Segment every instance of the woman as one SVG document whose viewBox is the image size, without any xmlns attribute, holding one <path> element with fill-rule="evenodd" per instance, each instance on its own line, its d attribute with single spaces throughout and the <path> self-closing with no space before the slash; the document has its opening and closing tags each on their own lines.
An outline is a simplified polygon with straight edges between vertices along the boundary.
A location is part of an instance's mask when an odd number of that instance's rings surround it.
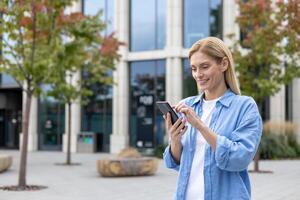
<svg viewBox="0 0 300 200">
<path fill-rule="evenodd" d="M 230 51 L 220 39 L 213 37 L 209 37 L 198 41 L 192 46 L 189 52 L 189 59 L 193 77 L 196 82 L 201 94 L 197 96 L 186 98 L 173 108 L 178 112 L 183 113 L 184 117 L 179 119 L 172 125 L 169 113 L 165 116 L 170 143 L 165 150 L 164 155 L 164 160 L 167 167 L 179 171 L 176 194 L 174 199 L 201 200 L 232 200 L 251 199 L 251 194 L 250 181 L 247 171 L 247 167 L 254 157 L 260 141 L 262 130 L 262 121 L 256 103 L 251 97 L 241 96 L 234 69 L 232 55 Z"/>
</svg>

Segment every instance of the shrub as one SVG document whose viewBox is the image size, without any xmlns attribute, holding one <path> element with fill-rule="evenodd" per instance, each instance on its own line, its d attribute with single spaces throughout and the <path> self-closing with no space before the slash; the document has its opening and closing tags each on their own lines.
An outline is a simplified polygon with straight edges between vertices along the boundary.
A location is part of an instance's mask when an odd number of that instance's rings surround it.
<svg viewBox="0 0 300 200">
<path fill-rule="evenodd" d="M 167 146 L 168 145 L 159 145 L 155 147 L 154 152 L 154 156 L 158 158 L 163 158 L 163 154 L 165 149 Z"/>
<path fill-rule="evenodd" d="M 260 146 L 260 157 L 263 159 L 271 159 L 292 158 L 299 157 L 300 155 L 300 146 L 298 142 L 296 137 L 295 132 L 296 129 L 294 124 L 290 122 L 266 122 L 264 125 L 264 130 L 261 141 Z"/>
</svg>

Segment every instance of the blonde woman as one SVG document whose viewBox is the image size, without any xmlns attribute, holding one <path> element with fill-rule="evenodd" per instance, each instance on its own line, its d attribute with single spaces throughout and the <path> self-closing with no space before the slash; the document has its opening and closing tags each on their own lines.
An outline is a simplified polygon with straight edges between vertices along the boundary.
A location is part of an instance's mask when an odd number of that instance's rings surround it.
<svg viewBox="0 0 300 200">
<path fill-rule="evenodd" d="M 179 171 L 176 194 L 174 199 L 181 200 L 244 200 L 251 199 L 251 193 L 250 182 L 247 169 L 257 150 L 260 140 L 262 132 L 262 120 L 255 102 L 251 97 L 241 96 L 234 69 L 234 65 L 232 55 L 221 39 L 213 37 L 209 37 L 198 41 L 191 47 L 189 54 L 189 59 L 193 77 L 194 78 L 201 93 L 200 95 L 186 98 L 173 108 L 177 111 L 181 113 L 185 116 L 179 119 L 172 125 L 170 115 L 164 116 L 166 121 L 170 142 L 164 153 L 164 160 L 167 167 Z"/>
</svg>

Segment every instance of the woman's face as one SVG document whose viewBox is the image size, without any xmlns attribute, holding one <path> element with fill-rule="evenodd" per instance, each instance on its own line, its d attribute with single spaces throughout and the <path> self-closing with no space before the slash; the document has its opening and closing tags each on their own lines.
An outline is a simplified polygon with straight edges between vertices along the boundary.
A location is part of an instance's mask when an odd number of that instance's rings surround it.
<svg viewBox="0 0 300 200">
<path fill-rule="evenodd" d="M 224 70 L 225 72 L 228 66 L 228 63 L 226 59 L 223 59 L 221 63 L 217 63 L 217 61 L 211 57 L 203 53 L 198 51 L 199 52 L 196 52 L 191 56 L 190 63 L 193 77 L 196 81 L 198 88 L 199 89 L 203 91 L 207 90 L 209 91 L 213 91 L 217 88 L 223 84 L 225 84 L 224 75 Z"/>
</svg>

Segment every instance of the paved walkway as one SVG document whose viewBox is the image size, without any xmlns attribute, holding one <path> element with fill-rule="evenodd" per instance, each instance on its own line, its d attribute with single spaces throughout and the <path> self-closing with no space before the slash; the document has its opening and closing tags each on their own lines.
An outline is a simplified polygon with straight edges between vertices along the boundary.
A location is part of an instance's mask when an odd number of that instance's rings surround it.
<svg viewBox="0 0 300 200">
<path fill-rule="evenodd" d="M 108 154 L 72 154 L 72 161 L 83 163 L 78 166 L 58 166 L 53 163 L 65 162 L 65 154 L 58 152 L 34 152 L 29 154 L 27 183 L 30 184 L 44 185 L 49 187 L 45 190 L 24 192 L 14 192 L 0 191 L 0 200 L 142 200 L 163 200 L 172 199 L 175 188 L 177 176 L 176 172 L 165 168 L 161 160 L 157 174 L 155 176 L 141 177 L 113 178 L 104 178 L 98 175 L 96 168 L 96 160 L 111 156 Z M 272 170 L 274 174 L 255 174 L 251 173 L 252 188 L 253 200 L 300 200 L 300 160 L 287 160 L 285 161 L 260 161 L 260 167 L 264 170 Z M 10 170 L 0 174 L 0 185 L 16 185 L 18 177 L 18 167 L 19 153 L 16 151 L 5 151 L 1 150 L 0 154 L 8 154 L 14 156 L 14 162 Z"/>
</svg>

